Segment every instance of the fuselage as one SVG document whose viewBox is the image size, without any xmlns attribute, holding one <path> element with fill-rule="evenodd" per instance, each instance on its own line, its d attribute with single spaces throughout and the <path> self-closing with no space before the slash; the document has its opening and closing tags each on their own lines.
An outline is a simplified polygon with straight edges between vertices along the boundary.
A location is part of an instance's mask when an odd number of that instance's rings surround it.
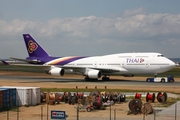
<svg viewBox="0 0 180 120">
<path fill-rule="evenodd" d="M 171 69 L 175 66 L 175 63 L 162 55 L 163 54 L 157 53 L 120 53 L 118 54 L 114 54 L 101 56 L 85 57 L 79 57 L 75 56 L 63 57 L 57 58 L 59 57 L 49 59 L 49 60 L 44 62 L 44 65 L 51 65 L 60 67 L 65 66 L 63 67 L 74 68 L 83 68 L 102 69 L 107 69 L 118 70 L 115 72 L 105 72 L 101 74 L 105 74 L 110 75 L 117 74 L 125 75 L 132 74 L 156 74 L 160 73 L 165 72 Z M 78 69 L 74 72 L 85 72 Z"/>
</svg>

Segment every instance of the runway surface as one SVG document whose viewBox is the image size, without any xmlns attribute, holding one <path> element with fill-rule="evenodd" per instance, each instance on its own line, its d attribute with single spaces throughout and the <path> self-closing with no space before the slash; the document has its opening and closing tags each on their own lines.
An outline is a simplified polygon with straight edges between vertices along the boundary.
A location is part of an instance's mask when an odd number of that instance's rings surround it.
<svg viewBox="0 0 180 120">
<path fill-rule="evenodd" d="M 48 83 L 63 84 L 76 84 L 93 85 L 106 85 L 121 86 L 125 86 L 132 85 L 137 87 L 138 86 L 147 86 L 147 87 L 151 86 L 155 86 L 159 87 L 163 86 L 172 87 L 180 86 L 180 81 L 176 81 L 172 83 L 158 83 L 148 82 L 140 80 L 127 80 L 123 79 L 115 80 L 104 81 L 100 80 L 96 81 L 85 81 L 84 79 L 78 78 L 63 78 L 57 77 L 59 78 L 50 77 L 46 78 L 48 77 L 31 76 L 16 76 L 10 75 L 12 76 L 6 75 L 0 75 L 0 82 L 1 80 L 12 81 L 20 81 L 22 83 Z"/>
</svg>

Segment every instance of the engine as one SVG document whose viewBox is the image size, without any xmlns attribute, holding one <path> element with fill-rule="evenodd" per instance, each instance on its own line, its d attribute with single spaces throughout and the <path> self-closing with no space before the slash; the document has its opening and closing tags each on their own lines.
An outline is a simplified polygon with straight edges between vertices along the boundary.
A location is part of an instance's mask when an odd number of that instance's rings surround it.
<svg viewBox="0 0 180 120">
<path fill-rule="evenodd" d="M 57 76 L 63 76 L 65 74 L 65 70 L 61 68 L 53 68 L 48 72 L 52 75 Z"/>
<path fill-rule="evenodd" d="M 95 79 L 100 78 L 102 74 L 101 73 L 99 70 L 90 70 L 89 72 L 88 70 L 87 76 L 90 78 L 94 78 Z"/>
</svg>

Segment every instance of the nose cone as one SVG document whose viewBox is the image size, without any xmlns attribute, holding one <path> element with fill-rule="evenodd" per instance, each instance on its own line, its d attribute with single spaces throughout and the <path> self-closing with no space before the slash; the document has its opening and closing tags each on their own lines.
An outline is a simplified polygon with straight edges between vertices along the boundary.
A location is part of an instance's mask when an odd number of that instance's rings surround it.
<svg viewBox="0 0 180 120">
<path fill-rule="evenodd" d="M 176 65 L 173 61 L 169 60 L 169 64 L 172 68 L 176 66 Z"/>
<path fill-rule="evenodd" d="M 168 69 L 169 70 L 170 70 L 176 66 L 176 65 L 172 60 L 168 59 L 168 67 L 167 65 Z"/>
<path fill-rule="evenodd" d="M 174 62 L 167 58 L 164 58 L 159 61 L 160 63 L 160 68 L 161 68 L 159 72 L 158 70 L 158 73 L 162 73 L 170 70 L 176 66 L 176 64 Z"/>
</svg>

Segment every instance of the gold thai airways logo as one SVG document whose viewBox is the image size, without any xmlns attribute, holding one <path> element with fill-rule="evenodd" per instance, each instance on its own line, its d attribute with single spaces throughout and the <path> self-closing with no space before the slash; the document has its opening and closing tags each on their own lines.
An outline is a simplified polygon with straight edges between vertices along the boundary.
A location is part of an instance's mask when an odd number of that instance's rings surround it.
<svg viewBox="0 0 180 120">
<path fill-rule="evenodd" d="M 33 53 L 38 47 L 37 43 L 36 43 L 31 40 L 28 42 L 28 51 L 29 53 Z"/>
</svg>

